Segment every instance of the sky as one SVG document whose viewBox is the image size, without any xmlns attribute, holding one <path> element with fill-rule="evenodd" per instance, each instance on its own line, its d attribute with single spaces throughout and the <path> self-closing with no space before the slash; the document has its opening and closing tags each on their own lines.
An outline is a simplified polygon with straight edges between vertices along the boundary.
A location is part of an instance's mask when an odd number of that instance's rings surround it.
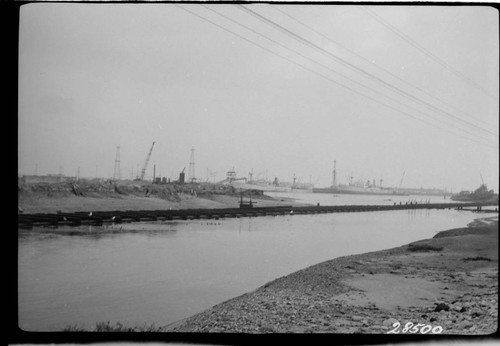
<svg viewBox="0 0 500 346">
<path fill-rule="evenodd" d="M 224 180 L 227 171 L 234 168 L 239 177 L 263 178 L 307 182 L 319 187 L 331 185 L 333 165 L 336 160 L 337 182 L 346 183 L 349 176 L 367 181 L 383 179 L 383 186 L 442 188 L 455 192 L 476 189 L 483 181 L 498 193 L 499 169 L 499 12 L 488 6 L 343 5 L 209 4 L 32 3 L 21 6 L 19 40 L 18 174 L 63 174 L 70 176 L 112 178 L 118 158 L 122 178 L 131 179 L 142 169 L 153 142 L 155 142 L 146 174 L 176 179 L 184 167 L 187 175 L 193 153 L 195 177 L 201 181 Z"/>
</svg>

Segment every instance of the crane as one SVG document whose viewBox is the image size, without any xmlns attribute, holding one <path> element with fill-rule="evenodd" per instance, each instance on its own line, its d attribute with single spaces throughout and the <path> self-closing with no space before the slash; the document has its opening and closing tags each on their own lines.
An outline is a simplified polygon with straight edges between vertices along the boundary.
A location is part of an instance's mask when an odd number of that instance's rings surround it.
<svg viewBox="0 0 500 346">
<path fill-rule="evenodd" d="M 400 183 L 398 187 L 398 192 L 401 188 L 402 184 L 405 174 L 405 172 L 404 170 L 402 177 L 400 181 Z"/>
<path fill-rule="evenodd" d="M 150 159 L 151 155 L 155 142 L 153 142 L 146 159 L 143 167 L 141 171 L 140 181 L 141 180 L 143 180 L 145 175 L 146 169 Z"/>
</svg>

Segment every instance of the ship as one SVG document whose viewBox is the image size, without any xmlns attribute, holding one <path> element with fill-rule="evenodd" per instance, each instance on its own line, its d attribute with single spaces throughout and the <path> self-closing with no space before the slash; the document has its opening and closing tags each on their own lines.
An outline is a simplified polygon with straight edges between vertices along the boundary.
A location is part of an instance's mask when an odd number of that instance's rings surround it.
<svg viewBox="0 0 500 346">
<path fill-rule="evenodd" d="M 409 196 L 409 193 L 404 192 L 397 188 L 392 188 L 382 187 L 382 178 L 379 182 L 379 185 L 377 185 L 374 179 L 371 183 L 369 180 L 365 182 L 361 180 L 353 181 L 354 177 L 350 176 L 348 184 L 337 184 L 336 159 L 334 162 L 333 179 L 331 187 L 321 188 L 313 188 L 311 192 L 316 193 L 345 194 L 375 195 L 392 195 Z M 401 187 L 402 178 L 400 185 Z M 404 178 L 404 172 L 403 175 Z"/>
<path fill-rule="evenodd" d="M 495 194 L 494 190 L 488 190 L 487 185 L 483 183 L 476 190 L 472 192 L 468 191 L 462 191 L 459 193 L 451 196 L 451 199 L 455 201 L 468 202 L 481 202 L 498 201 L 498 194 Z"/>
<path fill-rule="evenodd" d="M 409 196 L 408 193 L 401 192 L 396 189 L 390 188 L 385 188 L 374 186 L 359 186 L 354 184 L 348 185 L 339 184 L 339 185 L 322 188 L 313 188 L 312 191 L 314 193 L 320 193 L 343 194 L 349 194 L 372 195 L 392 195 Z"/>
<path fill-rule="evenodd" d="M 237 189 L 248 190 L 254 190 L 268 192 L 292 192 L 292 187 L 280 184 L 277 177 L 271 182 L 267 180 L 254 180 L 243 177 L 238 178 L 233 166 L 231 170 L 227 171 L 226 175 L 226 179 L 220 182 L 220 183 L 229 185 Z"/>
<path fill-rule="evenodd" d="M 232 181 L 228 184 L 238 189 L 251 190 L 255 190 L 267 192 L 292 192 L 292 188 L 288 186 L 282 186 L 261 182 L 250 182 Z"/>
</svg>

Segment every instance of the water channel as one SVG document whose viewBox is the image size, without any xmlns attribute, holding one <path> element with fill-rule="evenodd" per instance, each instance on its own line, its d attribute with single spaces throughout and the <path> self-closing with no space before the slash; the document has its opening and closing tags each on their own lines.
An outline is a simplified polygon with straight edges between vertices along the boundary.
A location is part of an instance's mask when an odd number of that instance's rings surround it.
<svg viewBox="0 0 500 346">
<path fill-rule="evenodd" d="M 337 257 L 390 248 L 433 236 L 441 230 L 465 226 L 476 218 L 497 215 L 447 210 L 419 210 L 274 216 L 209 220 L 143 222 L 99 227 L 86 226 L 79 235 L 61 234 L 60 230 L 35 229 L 31 231 L 19 231 L 18 244 L 18 294 L 19 328 L 29 331 L 57 331 L 74 325 L 90 329 L 98 322 L 122 323 L 128 325 L 150 325 L 163 326 L 202 311 L 218 303 L 253 290 L 274 279 L 317 263 Z M 304 202 L 325 205 L 339 203 L 339 198 L 327 195 L 300 193 L 292 196 Z M 370 203 L 366 203 L 366 196 L 347 196 L 348 204 L 394 203 L 383 196 L 370 196 Z M 288 194 L 273 194 L 278 198 L 291 196 Z M 403 202 L 409 198 L 398 196 Z"/>
</svg>

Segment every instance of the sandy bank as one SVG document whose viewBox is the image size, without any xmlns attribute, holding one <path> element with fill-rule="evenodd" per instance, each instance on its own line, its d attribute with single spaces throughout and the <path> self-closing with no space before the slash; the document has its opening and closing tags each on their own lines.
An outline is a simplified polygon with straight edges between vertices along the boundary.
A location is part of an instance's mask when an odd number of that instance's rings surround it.
<svg viewBox="0 0 500 346">
<path fill-rule="evenodd" d="M 489 219 L 484 222 L 477 221 L 467 227 L 440 232 L 435 237 L 392 249 L 338 258 L 315 265 L 275 280 L 256 290 L 217 305 L 210 309 L 169 326 L 167 331 L 176 332 L 288 333 L 356 333 L 385 334 L 394 329 L 393 324 L 398 321 L 401 325 L 396 331 L 401 335 L 406 323 L 429 325 L 436 331 L 442 330 L 442 334 L 460 335 L 475 334 L 486 335 L 496 332 L 498 323 L 498 222 Z"/>
<path fill-rule="evenodd" d="M 54 213 L 58 211 L 67 212 L 92 211 L 136 210 L 188 209 L 221 208 L 239 208 L 240 197 L 234 196 L 216 195 L 204 198 L 185 194 L 179 194 L 179 201 L 171 201 L 154 197 L 149 197 L 129 196 L 116 198 L 106 197 L 89 197 L 67 196 L 55 198 L 45 197 L 39 197 L 28 200 L 24 200 L 18 205 L 25 213 Z M 262 198 L 254 197 L 252 200 L 256 206 L 262 207 L 269 206 L 292 205 L 297 206 L 302 204 L 295 203 L 293 200 L 279 200 L 270 198 Z"/>
<path fill-rule="evenodd" d="M 140 182 L 99 182 L 80 182 L 79 185 L 68 183 L 36 184 L 19 184 L 18 189 L 18 209 L 24 213 L 54 213 L 58 211 L 62 212 L 132 210 L 192 209 L 217 208 L 239 208 L 240 196 L 240 191 L 226 186 L 188 185 L 157 185 Z M 288 205 L 301 206 L 292 199 L 275 199 L 262 194 L 245 192 L 244 201 L 252 200 L 257 207 Z"/>
</svg>

